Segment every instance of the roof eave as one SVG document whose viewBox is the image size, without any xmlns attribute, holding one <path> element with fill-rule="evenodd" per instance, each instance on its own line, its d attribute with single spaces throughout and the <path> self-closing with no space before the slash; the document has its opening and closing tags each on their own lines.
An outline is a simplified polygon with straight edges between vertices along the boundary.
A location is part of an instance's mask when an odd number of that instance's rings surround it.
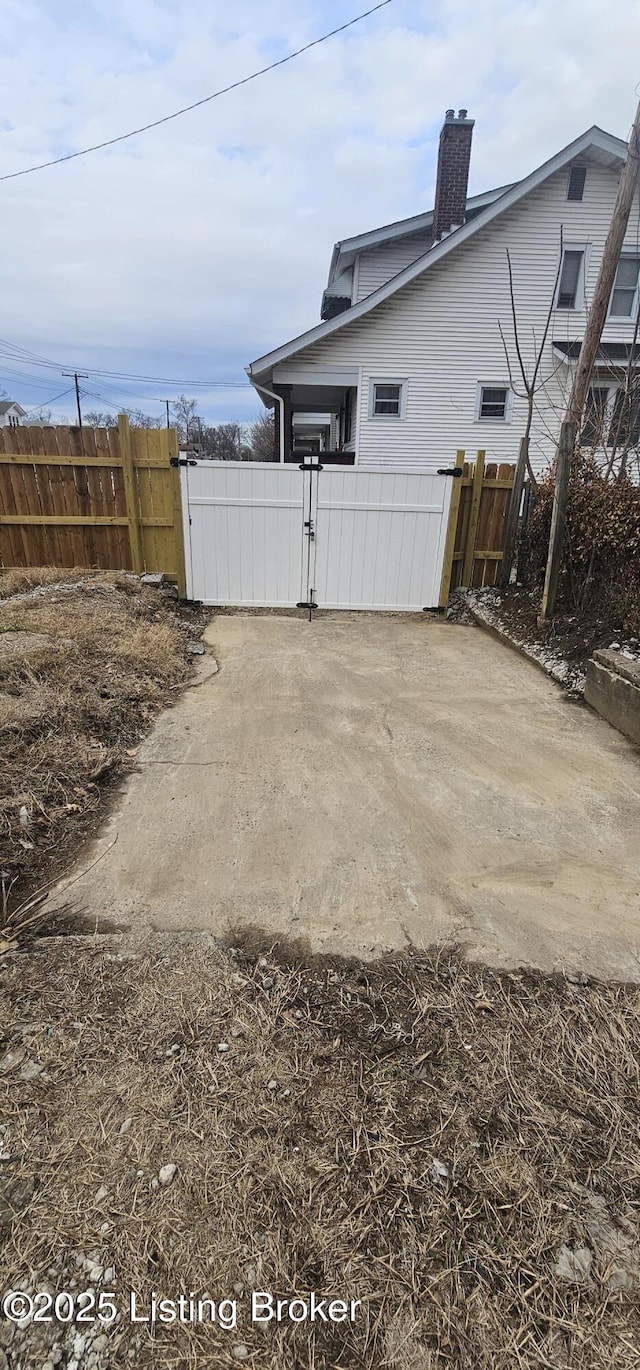
<svg viewBox="0 0 640 1370">
<path fill-rule="evenodd" d="M 253 362 L 246 370 L 252 381 L 280 362 L 359 319 L 438 262 L 505 211 L 591 146 L 597 146 L 624 161 L 628 144 L 593 125 L 591 128 L 520 181 L 513 184 L 511 189 L 492 202 L 474 218 L 450 234 L 373 293 L 342 313 L 310 330 Z"/>
</svg>

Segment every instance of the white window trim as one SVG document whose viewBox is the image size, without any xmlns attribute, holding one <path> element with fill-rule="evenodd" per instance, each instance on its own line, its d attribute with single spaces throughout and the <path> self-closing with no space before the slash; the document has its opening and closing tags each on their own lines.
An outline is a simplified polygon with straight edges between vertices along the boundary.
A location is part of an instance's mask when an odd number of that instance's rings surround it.
<svg viewBox="0 0 640 1370">
<path fill-rule="evenodd" d="M 567 242 L 562 244 L 562 259 L 556 289 L 554 308 L 560 316 L 578 313 L 584 313 L 586 309 L 586 281 L 588 272 L 590 248 L 592 244 L 583 242 Z M 572 308 L 559 308 L 558 303 L 562 274 L 562 266 L 566 252 L 579 252 L 583 254 L 576 290 L 576 302 Z"/>
<path fill-rule="evenodd" d="M 497 423 L 502 424 L 511 422 L 513 406 L 513 392 L 509 382 L 502 379 L 493 381 L 487 380 L 477 382 L 474 421 L 482 424 Z M 506 389 L 506 398 L 505 413 L 503 418 L 489 417 L 482 417 L 480 412 L 482 399 L 482 392 L 486 389 Z"/>
<path fill-rule="evenodd" d="M 615 290 L 615 280 L 612 288 L 607 319 L 618 324 L 635 326 L 635 322 L 638 309 L 640 285 L 640 271 L 634 295 L 631 312 L 629 315 L 614 315 L 611 311 L 612 303 Z M 640 251 L 630 248 L 621 250 L 620 260 L 625 257 L 635 258 L 640 257 Z"/>
<path fill-rule="evenodd" d="M 378 375 L 369 377 L 369 389 L 368 418 L 370 422 L 396 423 L 406 420 L 407 378 L 402 378 L 395 376 L 383 376 Z M 398 415 L 388 414 L 374 414 L 374 407 L 375 385 L 394 385 L 400 387 L 400 402 Z"/>
</svg>

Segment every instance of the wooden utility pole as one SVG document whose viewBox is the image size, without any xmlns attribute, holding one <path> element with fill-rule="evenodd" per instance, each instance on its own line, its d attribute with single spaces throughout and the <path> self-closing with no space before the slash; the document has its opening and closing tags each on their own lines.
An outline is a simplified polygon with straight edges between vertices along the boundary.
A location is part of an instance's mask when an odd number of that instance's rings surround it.
<svg viewBox="0 0 640 1370">
<path fill-rule="evenodd" d="M 74 377 L 77 407 L 78 421 L 78 426 L 82 429 L 82 419 L 79 384 L 79 378 L 88 378 L 88 373 L 66 372 L 62 372 L 62 377 Z"/>
<path fill-rule="evenodd" d="M 565 418 L 573 420 L 579 428 L 599 342 L 602 335 L 634 196 L 637 189 L 640 163 L 640 106 L 639 102 L 630 136 L 626 160 L 623 168 L 612 218 L 603 252 L 598 279 L 588 318 Z"/>
<path fill-rule="evenodd" d="M 626 159 L 621 176 L 612 218 L 604 248 L 592 304 L 589 313 L 556 454 L 555 477 L 556 481 L 545 583 L 540 613 L 541 622 L 553 615 L 562 553 L 569 477 L 576 436 L 580 429 L 585 402 L 603 330 L 632 205 L 639 182 L 640 156 L 640 106 L 639 102 L 631 131 Z"/>
</svg>

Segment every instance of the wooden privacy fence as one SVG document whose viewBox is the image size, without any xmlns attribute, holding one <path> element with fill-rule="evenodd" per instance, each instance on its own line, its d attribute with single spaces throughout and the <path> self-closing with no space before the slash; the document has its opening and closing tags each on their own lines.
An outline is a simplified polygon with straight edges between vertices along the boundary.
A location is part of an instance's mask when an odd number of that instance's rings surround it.
<svg viewBox="0 0 640 1370">
<path fill-rule="evenodd" d="M 463 469 L 463 476 L 454 479 L 446 542 L 440 603 L 445 608 L 451 591 L 461 587 L 493 586 L 496 582 L 503 553 L 504 522 L 516 465 L 485 463 L 485 451 L 477 451 L 475 463 L 465 462 L 465 451 L 458 451 L 455 464 Z"/>
<path fill-rule="evenodd" d="M 169 464 L 178 451 L 176 430 L 131 428 L 126 416 L 120 414 L 117 428 L 7 426 L 0 428 L 0 566 L 5 567 L 52 566 L 131 570 L 135 572 L 162 572 L 176 581 L 181 594 L 185 592 L 184 552 L 179 470 Z"/>
</svg>

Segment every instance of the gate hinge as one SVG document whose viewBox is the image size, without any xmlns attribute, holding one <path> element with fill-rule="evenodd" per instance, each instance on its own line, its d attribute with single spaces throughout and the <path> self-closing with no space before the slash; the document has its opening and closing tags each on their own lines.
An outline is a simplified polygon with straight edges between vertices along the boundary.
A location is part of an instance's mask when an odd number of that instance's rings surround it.
<svg viewBox="0 0 640 1370">
<path fill-rule="evenodd" d="M 170 466 L 175 468 L 179 467 L 196 466 L 198 461 L 195 459 L 190 459 L 175 457 L 171 457 L 169 462 Z"/>
<path fill-rule="evenodd" d="M 464 474 L 464 467 L 456 466 L 451 468 L 439 468 L 436 473 L 440 476 L 448 476 L 456 478 L 461 478 Z"/>
</svg>

